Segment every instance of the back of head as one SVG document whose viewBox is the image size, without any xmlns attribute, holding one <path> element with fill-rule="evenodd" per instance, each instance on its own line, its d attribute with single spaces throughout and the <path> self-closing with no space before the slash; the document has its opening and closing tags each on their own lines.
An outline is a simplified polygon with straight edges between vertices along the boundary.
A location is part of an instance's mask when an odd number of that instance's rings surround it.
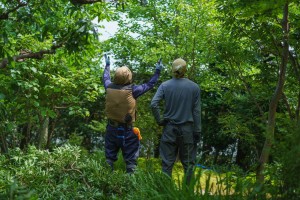
<svg viewBox="0 0 300 200">
<path fill-rule="evenodd" d="M 118 85 L 126 85 L 131 83 L 132 81 L 132 73 L 128 67 L 127 66 L 124 66 L 117 68 L 115 72 L 114 79 L 114 83 Z"/>
<path fill-rule="evenodd" d="M 177 78 L 181 78 L 184 77 L 184 76 L 186 72 L 186 61 L 180 58 L 179 58 L 175 60 L 174 60 L 172 64 L 172 71 L 173 77 Z"/>
</svg>

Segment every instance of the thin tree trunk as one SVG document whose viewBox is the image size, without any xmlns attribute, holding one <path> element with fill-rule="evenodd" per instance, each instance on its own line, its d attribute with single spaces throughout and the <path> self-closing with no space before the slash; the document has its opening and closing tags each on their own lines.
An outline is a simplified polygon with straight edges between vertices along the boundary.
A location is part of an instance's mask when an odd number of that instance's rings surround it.
<svg viewBox="0 0 300 200">
<path fill-rule="evenodd" d="M 285 94 L 284 92 L 283 95 L 283 100 L 286 106 L 287 111 L 288 111 L 291 122 L 292 121 L 294 120 L 293 114 L 291 108 L 291 107 Z"/>
<path fill-rule="evenodd" d="M 197 76 L 196 71 L 196 67 L 197 69 L 196 62 L 196 51 L 197 37 L 194 37 L 193 39 L 192 50 L 191 59 L 192 63 L 191 61 L 191 66 L 189 70 L 188 78 L 192 80 L 195 80 L 196 74 Z M 200 19 L 200 18 L 198 15 L 194 29 L 194 33 L 195 32 L 197 31 Z M 188 48 L 188 45 L 186 45 L 186 48 Z"/>
<path fill-rule="evenodd" d="M 56 126 L 57 118 L 53 119 L 55 120 L 51 120 L 51 123 L 49 122 L 51 128 L 48 134 L 46 146 L 45 148 L 48 149 L 50 149 L 52 137 L 53 137 L 54 131 Z"/>
<path fill-rule="evenodd" d="M 20 143 L 20 147 L 21 149 L 25 149 L 28 145 L 30 143 L 31 137 L 31 129 L 32 123 L 31 125 L 31 120 L 29 120 L 24 126 L 23 124 L 22 131 L 22 138 Z"/>
<path fill-rule="evenodd" d="M 298 56 L 296 52 L 291 52 L 290 50 L 289 55 L 289 57 L 291 61 L 291 63 L 293 67 L 295 75 L 298 81 L 298 86 L 300 86 L 300 66 L 298 60 Z M 295 119 L 296 123 L 300 123 L 299 119 L 300 107 L 300 91 L 299 89 L 298 96 L 298 101 L 297 106 L 295 112 Z"/>
<path fill-rule="evenodd" d="M 214 157 L 213 164 L 216 165 L 217 163 L 220 151 L 218 150 L 216 150 Z"/>
<path fill-rule="evenodd" d="M 2 133 L 0 133 L 0 137 L 1 147 L 1 152 L 6 153 L 8 153 L 8 145 L 6 139 L 6 134 Z"/>
<path fill-rule="evenodd" d="M 300 115 L 299 117 L 300 109 L 300 93 L 299 91 L 298 100 L 298 104 L 296 110 L 296 122 L 299 123 L 300 123 Z"/>
<path fill-rule="evenodd" d="M 282 23 L 283 37 L 283 45 L 281 63 L 279 70 L 279 79 L 277 83 L 277 86 L 270 103 L 269 106 L 268 120 L 267 124 L 266 133 L 266 137 L 264 145 L 261 154 L 260 158 L 256 176 L 257 176 L 257 183 L 261 185 L 262 184 L 264 183 L 264 175 L 265 165 L 268 161 L 270 153 L 271 148 L 274 140 L 275 120 L 276 116 L 276 111 L 278 104 L 279 99 L 280 99 L 283 92 L 283 87 L 284 87 L 286 71 L 288 59 L 289 52 L 288 37 L 288 1 L 286 1 L 286 2 L 283 9 L 283 19 Z"/>
<path fill-rule="evenodd" d="M 40 117 L 40 127 L 38 133 L 38 135 L 37 140 L 38 138 L 37 145 L 38 149 L 42 149 L 46 147 L 46 145 L 48 138 L 48 132 L 49 122 L 49 118 L 48 116 L 46 117 Z"/>
</svg>

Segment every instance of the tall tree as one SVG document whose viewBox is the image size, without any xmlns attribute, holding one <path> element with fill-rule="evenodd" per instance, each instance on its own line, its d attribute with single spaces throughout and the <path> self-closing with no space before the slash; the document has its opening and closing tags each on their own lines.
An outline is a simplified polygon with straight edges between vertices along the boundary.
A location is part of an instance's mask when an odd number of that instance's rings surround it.
<svg viewBox="0 0 300 200">
<path fill-rule="evenodd" d="M 90 115 L 83 102 L 96 102 L 96 96 L 103 94 L 99 81 L 100 71 L 98 65 L 100 64 L 98 56 L 102 51 L 98 41 L 97 22 L 109 17 L 108 13 L 111 8 L 107 3 L 100 1 L 79 1 L 75 4 L 67 0 L 62 1 L 58 0 L 42 1 L 31 0 L 25 1 L 9 1 L 3 0 L 0 4 L 0 23 L 1 27 L 0 34 L 0 74 L 2 78 L 0 84 L 3 106 L 10 114 L 0 123 L 8 121 L 16 125 L 17 129 L 10 129 L 11 134 L 2 134 L 2 149 L 7 149 L 5 141 L 9 141 L 9 147 L 18 146 L 24 147 L 31 142 L 42 148 L 51 140 L 51 135 L 47 136 L 49 125 L 54 128 L 53 123 L 63 109 L 70 110 L 70 115 L 82 115 L 84 119 Z"/>
<path fill-rule="evenodd" d="M 282 49 L 281 61 L 279 69 L 279 74 L 278 81 L 276 87 L 276 89 L 272 97 L 271 101 L 269 105 L 268 121 L 267 125 L 266 138 L 262 152 L 260 157 L 258 170 L 257 174 L 257 178 L 259 183 L 263 183 L 264 181 L 264 177 L 263 173 L 264 171 L 265 165 L 268 161 L 272 144 L 273 144 L 274 138 L 275 125 L 276 111 L 278 104 L 279 101 L 282 96 L 286 77 L 286 71 L 288 62 L 289 48 L 288 38 L 289 32 L 288 13 L 289 15 L 289 5 L 288 1 L 286 1 L 283 6 L 282 29 L 283 37 L 282 35 L 282 40 L 283 44 Z"/>
<path fill-rule="evenodd" d="M 268 112 L 265 127 L 265 141 L 261 151 L 260 158 L 258 161 L 257 174 L 257 180 L 260 184 L 264 182 L 264 167 L 270 156 L 271 148 L 275 141 L 275 134 L 279 127 L 275 124 L 276 113 L 281 112 L 293 116 L 292 112 L 298 112 L 291 108 L 298 108 L 298 90 L 295 94 L 290 86 L 284 90 L 284 85 L 289 85 L 296 80 L 297 76 L 291 70 L 287 70 L 294 62 L 288 62 L 295 59 L 298 49 L 298 43 L 293 39 L 289 39 L 289 33 L 291 30 L 293 38 L 297 36 L 299 25 L 295 23 L 297 19 L 299 4 L 295 1 L 266 1 L 262 0 L 255 3 L 241 0 L 239 1 L 230 1 L 226 4 L 223 2 L 219 1 L 219 11 L 224 14 L 223 17 L 224 26 L 234 37 L 233 39 L 241 42 L 248 41 L 248 47 L 253 56 L 252 62 L 249 62 L 252 68 L 256 65 L 260 71 L 261 75 L 256 77 L 265 85 L 259 86 L 261 92 L 263 91 L 271 97 L 269 101 Z M 248 94 L 255 92 L 254 83 L 242 81 L 246 84 Z M 286 110 L 282 109 L 278 109 L 281 102 L 286 105 Z M 289 26 L 289 14 L 292 16 L 293 26 Z M 289 60 L 289 50 L 293 52 L 293 58 Z M 284 91 L 289 95 L 288 100 L 283 94 Z M 260 109 L 261 116 L 264 116 L 264 109 Z M 288 83 L 286 83 L 287 71 L 289 75 Z M 245 77 L 240 77 L 246 80 Z M 257 103 L 258 106 L 262 104 Z"/>
</svg>

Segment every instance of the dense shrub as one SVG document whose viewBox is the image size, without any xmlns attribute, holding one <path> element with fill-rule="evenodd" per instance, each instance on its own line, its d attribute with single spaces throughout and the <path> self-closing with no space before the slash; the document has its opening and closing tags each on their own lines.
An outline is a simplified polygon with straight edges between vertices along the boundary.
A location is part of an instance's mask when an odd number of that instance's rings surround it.
<svg viewBox="0 0 300 200">
<path fill-rule="evenodd" d="M 100 151 L 90 155 L 84 152 L 77 146 L 66 145 L 66 146 L 57 148 L 52 152 L 38 150 L 34 147 L 30 147 L 26 153 L 18 149 L 12 150 L 8 156 L 8 159 L 1 155 L 0 186 L 0 193 L 3 193 L 2 198 L 8 198 L 12 192 L 21 195 L 19 189 L 28 196 L 34 197 L 37 196 L 41 199 L 101 199 L 110 196 L 123 196 L 128 190 L 127 178 L 125 174 L 119 171 L 111 172 L 104 162 L 104 157 Z"/>
<path fill-rule="evenodd" d="M 255 185 L 255 176 L 250 174 L 246 174 L 240 170 L 236 170 L 224 173 L 220 173 L 212 169 L 204 170 L 200 168 L 195 168 L 195 173 L 196 177 L 189 186 L 185 184 L 182 166 L 179 162 L 175 164 L 172 179 L 161 172 L 160 160 L 156 159 L 148 159 L 140 158 L 139 162 L 139 166 L 135 174 L 129 175 L 124 172 L 124 163 L 121 158 L 117 161 L 114 172 L 106 165 L 104 154 L 101 150 L 93 153 L 88 153 L 77 146 L 67 145 L 56 148 L 51 152 L 43 150 L 39 150 L 32 146 L 25 151 L 18 149 L 11 150 L 7 155 L 0 155 L 0 199 L 60 199 L 64 200 L 71 199 L 148 199 L 228 199 L 256 199 L 257 195 L 268 192 L 268 197 L 275 199 L 278 197 L 278 185 L 277 181 L 279 176 L 275 179 L 271 176 L 267 175 L 269 184 L 264 188 L 257 188 Z M 270 175 L 273 173 L 271 167 L 268 171 Z"/>
</svg>

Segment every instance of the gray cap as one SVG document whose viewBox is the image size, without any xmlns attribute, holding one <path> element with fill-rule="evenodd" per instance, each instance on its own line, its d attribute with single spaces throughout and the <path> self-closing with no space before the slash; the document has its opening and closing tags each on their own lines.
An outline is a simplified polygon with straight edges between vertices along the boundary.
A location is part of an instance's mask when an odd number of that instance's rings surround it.
<svg viewBox="0 0 300 200">
<path fill-rule="evenodd" d="M 174 60 L 172 64 L 172 73 L 175 78 L 180 78 L 184 76 L 186 72 L 186 61 L 180 58 L 179 58 L 175 60 Z"/>
</svg>

